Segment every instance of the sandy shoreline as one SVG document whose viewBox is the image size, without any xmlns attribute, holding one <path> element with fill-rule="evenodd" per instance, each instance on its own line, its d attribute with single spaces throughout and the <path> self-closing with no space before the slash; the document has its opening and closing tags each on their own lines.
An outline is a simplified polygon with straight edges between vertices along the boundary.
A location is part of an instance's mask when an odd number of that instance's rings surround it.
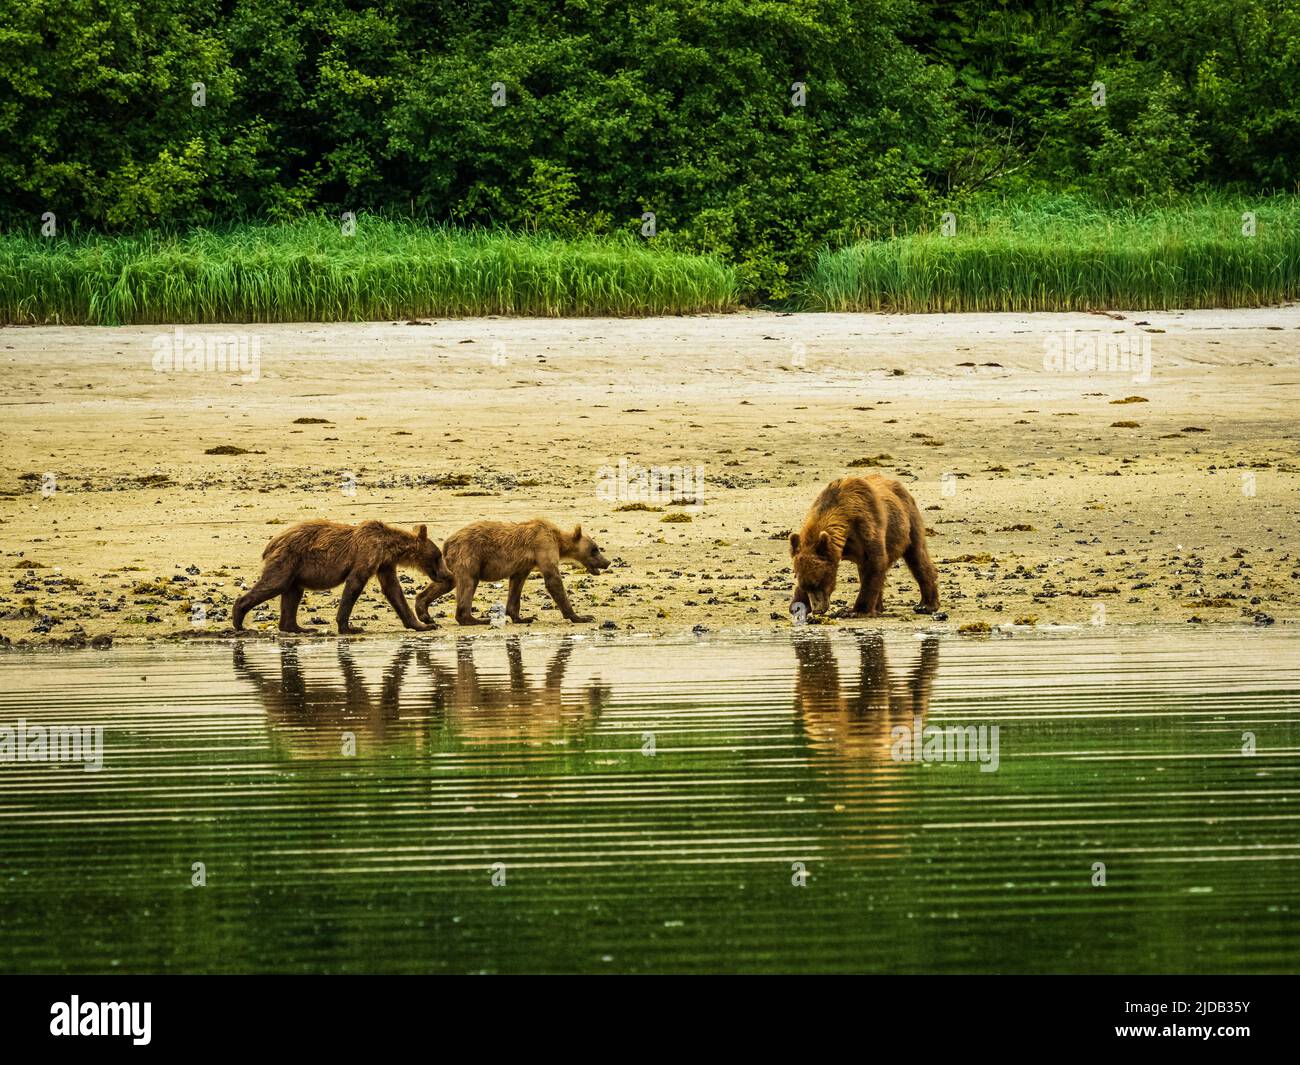
<svg viewBox="0 0 1300 1065">
<path fill-rule="evenodd" d="M 427 524 L 440 539 L 477 517 L 579 520 L 616 562 L 601 578 L 565 574 L 576 608 L 624 631 L 668 633 L 788 627 L 789 563 L 784 537 L 825 482 L 853 471 L 899 475 L 926 513 L 948 626 L 1033 618 L 1044 624 L 1116 623 L 1296 622 L 1299 485 L 1295 405 L 1300 396 L 1300 306 L 1274 309 L 1126 314 L 861 315 L 756 313 L 671 319 L 472 319 L 428 323 L 187 327 L 187 335 L 247 333 L 260 340 L 258 373 L 154 370 L 154 339 L 171 328 L 4 328 L 0 334 L 7 384 L 0 402 L 0 637 L 39 643 L 110 633 L 116 641 L 222 630 L 241 582 L 255 580 L 262 544 L 285 524 L 311 517 Z M 621 512 L 600 478 L 620 465 L 703 469 L 703 505 Z M 1149 339 L 1151 372 L 1054 372 L 1043 367 L 1051 343 Z M 916 628 L 914 584 L 901 568 L 889 577 L 886 619 L 846 624 Z M 372 634 L 401 631 L 375 587 L 353 615 Z M 524 594 L 539 631 L 568 629 L 534 579 Z M 309 593 L 303 618 L 332 622 L 336 596 Z M 856 572 L 843 566 L 836 598 L 846 607 L 858 590 Z M 504 598 L 504 589 L 482 588 L 479 611 Z M 232 445 L 254 454 L 205 454 Z M 272 628 L 269 608 L 254 627 Z"/>
</svg>

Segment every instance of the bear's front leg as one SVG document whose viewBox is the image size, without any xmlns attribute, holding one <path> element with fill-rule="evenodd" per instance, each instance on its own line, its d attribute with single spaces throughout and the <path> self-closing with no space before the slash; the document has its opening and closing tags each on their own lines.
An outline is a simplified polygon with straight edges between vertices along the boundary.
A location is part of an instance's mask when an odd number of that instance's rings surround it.
<svg viewBox="0 0 1300 1065">
<path fill-rule="evenodd" d="M 858 564 L 860 583 L 859 593 L 852 609 L 853 614 L 870 618 L 879 617 L 883 612 L 883 589 L 887 567 L 887 561 L 883 548 L 875 550 L 869 550 Z"/>
<path fill-rule="evenodd" d="M 336 618 L 338 631 L 342 635 L 360 634 L 363 630 L 350 624 L 350 616 L 356 601 L 364 589 L 369 574 L 363 573 L 352 573 L 345 582 L 340 604 Z"/>
<path fill-rule="evenodd" d="M 380 568 L 378 576 L 381 589 L 386 599 L 406 628 L 417 631 L 429 631 L 437 626 L 431 622 L 427 623 L 416 618 L 407 602 L 394 565 L 387 565 Z"/>
<path fill-rule="evenodd" d="M 560 573 L 556 570 L 543 571 L 545 587 L 564 617 L 572 623 L 590 623 L 595 620 L 593 616 L 577 615 L 568 598 Z"/>
</svg>

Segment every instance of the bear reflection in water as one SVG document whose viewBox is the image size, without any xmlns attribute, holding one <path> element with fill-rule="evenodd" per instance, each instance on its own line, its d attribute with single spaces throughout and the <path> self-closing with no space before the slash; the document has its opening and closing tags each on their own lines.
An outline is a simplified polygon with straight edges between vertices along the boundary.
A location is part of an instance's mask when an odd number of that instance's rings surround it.
<svg viewBox="0 0 1300 1065">
<path fill-rule="evenodd" d="M 858 655 L 857 681 L 849 681 L 850 671 L 842 678 L 832 640 L 820 633 L 801 633 L 794 641 L 797 660 L 795 711 L 814 752 L 853 761 L 892 762 L 893 729 L 899 725 L 912 729 L 917 718 L 923 722 L 929 708 L 934 679 L 938 671 L 939 640 L 930 636 L 921 640 L 919 654 L 911 672 L 899 680 L 890 676 L 884 640 L 878 633 L 856 632 L 854 636 Z"/>
<path fill-rule="evenodd" d="M 286 746 L 291 757 L 330 757 L 342 754 L 347 733 L 355 736 L 356 753 L 363 757 L 377 747 L 440 750 L 482 743 L 550 743 L 583 736 L 594 729 L 611 690 L 597 681 L 565 691 L 563 680 L 575 643 L 565 638 L 552 653 L 539 682 L 530 681 L 519 637 L 505 638 L 506 672 L 476 666 L 474 639 L 465 637 L 457 641 L 454 666 L 445 665 L 426 643 L 409 640 L 396 649 L 377 683 L 368 682 L 348 642 L 337 644 L 337 672 L 322 663 L 324 656 L 312 649 L 302 658 L 297 645 L 281 645 L 276 666 L 262 652 L 250 656 L 241 641 L 234 646 L 235 676 L 252 684 L 273 729 L 273 738 Z M 481 640 L 480 655 L 500 650 L 502 645 Z"/>
</svg>

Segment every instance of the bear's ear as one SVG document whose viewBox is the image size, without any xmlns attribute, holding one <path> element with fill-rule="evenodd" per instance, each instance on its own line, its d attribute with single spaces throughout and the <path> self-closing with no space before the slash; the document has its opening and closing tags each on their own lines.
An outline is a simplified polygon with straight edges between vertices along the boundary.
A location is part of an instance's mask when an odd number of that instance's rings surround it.
<svg viewBox="0 0 1300 1065">
<path fill-rule="evenodd" d="M 831 541 L 828 533 L 823 531 L 818 538 L 817 547 L 817 553 L 823 557 L 830 557 Z"/>
<path fill-rule="evenodd" d="M 798 553 L 800 543 L 800 537 L 798 533 L 792 532 L 789 537 L 790 551 L 792 557 Z"/>
<path fill-rule="evenodd" d="M 580 524 L 574 527 L 572 535 L 573 541 L 576 543 L 582 539 L 582 529 Z"/>
<path fill-rule="evenodd" d="M 427 526 L 422 524 L 417 528 L 416 532 L 418 540 L 423 541 L 428 540 Z"/>
</svg>

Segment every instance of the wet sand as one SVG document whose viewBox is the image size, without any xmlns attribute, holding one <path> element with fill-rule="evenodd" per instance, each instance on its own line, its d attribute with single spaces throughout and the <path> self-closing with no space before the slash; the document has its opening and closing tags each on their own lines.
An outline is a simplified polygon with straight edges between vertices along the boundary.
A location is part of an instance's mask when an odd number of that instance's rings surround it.
<svg viewBox="0 0 1300 1065">
<path fill-rule="evenodd" d="M 576 608 L 621 631 L 760 630 L 787 627 L 790 578 L 786 536 L 827 481 L 851 473 L 888 473 L 906 482 L 925 513 L 941 578 L 942 619 L 914 616 L 915 588 L 904 568 L 890 574 L 884 620 L 831 620 L 860 627 L 1123 623 L 1283 624 L 1297 621 L 1297 401 L 1300 397 L 1300 306 L 1276 309 L 1095 315 L 740 315 L 642 320 L 477 319 L 411 323 L 186 328 L 188 336 L 246 333 L 261 345 L 257 372 L 155 370 L 155 328 L 7 328 L 0 331 L 6 385 L 0 404 L 0 636 L 16 644 L 221 634 L 242 583 L 256 579 L 263 544 L 286 524 L 314 517 L 426 524 L 441 539 L 471 519 L 544 517 L 582 524 L 615 562 L 600 578 L 569 570 L 565 579 Z M 1044 367 L 1051 344 L 1129 338 L 1150 344 L 1150 370 L 1054 371 Z M 638 467 L 701 468 L 704 488 L 696 505 L 635 498 Z M 371 633 L 395 633 L 401 626 L 372 586 L 352 617 Z M 568 630 L 535 578 L 524 593 L 538 629 Z M 337 595 L 309 593 L 301 618 L 330 634 Z M 857 593 L 857 572 L 844 565 L 833 608 L 845 609 Z M 481 587 L 479 612 L 504 599 L 504 587 Z M 255 629 L 273 629 L 274 602 L 250 619 Z M 632 472 L 627 493 L 609 478 L 622 460 Z M 454 629 L 446 601 L 434 609 Z"/>
</svg>

